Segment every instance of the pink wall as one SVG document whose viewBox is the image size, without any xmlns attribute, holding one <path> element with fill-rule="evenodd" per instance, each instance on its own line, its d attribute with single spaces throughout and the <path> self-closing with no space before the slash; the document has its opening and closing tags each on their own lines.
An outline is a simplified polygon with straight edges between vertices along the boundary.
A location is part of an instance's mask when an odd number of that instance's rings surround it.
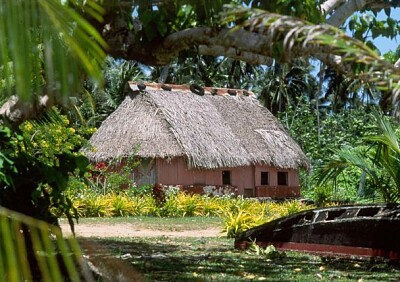
<svg viewBox="0 0 400 282">
<path fill-rule="evenodd" d="M 259 165 L 255 166 L 208 170 L 187 169 L 184 159 L 180 158 L 175 158 L 169 161 L 162 159 L 156 159 L 156 182 L 165 185 L 222 185 L 222 171 L 227 170 L 231 171 L 231 185 L 238 187 L 238 194 L 244 194 L 244 189 L 252 189 L 252 194 L 256 196 L 256 191 L 255 187 L 261 186 L 261 171 L 269 171 L 269 185 L 264 187 L 281 187 L 277 185 L 277 171 L 286 171 L 288 174 L 288 185 L 283 187 L 299 187 L 299 181 L 298 172 L 294 170 L 278 170 L 272 167 Z"/>
<path fill-rule="evenodd" d="M 261 186 L 261 171 L 268 171 L 269 173 L 269 186 L 278 186 L 277 176 L 277 172 L 280 171 L 289 173 L 288 174 L 288 185 L 286 186 L 298 186 L 300 185 L 299 180 L 299 176 L 297 171 L 292 169 L 278 169 L 273 167 L 256 165 L 255 168 L 255 186 Z"/>
<path fill-rule="evenodd" d="M 231 186 L 237 186 L 239 190 L 239 194 L 243 194 L 244 188 L 254 188 L 254 167 L 244 167 L 209 170 L 186 169 L 186 164 L 184 160 L 175 158 L 169 161 L 169 162 L 163 159 L 157 159 L 157 182 L 166 185 L 174 185 L 178 184 L 183 185 L 222 185 L 222 171 L 227 170 L 231 170 Z"/>
</svg>

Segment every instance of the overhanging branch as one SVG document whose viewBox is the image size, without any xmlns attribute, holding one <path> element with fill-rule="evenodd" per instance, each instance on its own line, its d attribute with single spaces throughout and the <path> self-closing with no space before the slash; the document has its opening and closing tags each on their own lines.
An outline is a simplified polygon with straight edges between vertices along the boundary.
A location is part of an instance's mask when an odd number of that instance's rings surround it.
<svg viewBox="0 0 400 282">
<path fill-rule="evenodd" d="M 393 3 L 390 1 L 362 0 L 349 0 L 336 6 L 335 10 L 327 20 L 327 23 L 333 26 L 338 27 L 344 24 L 347 19 L 356 12 L 362 10 L 368 6 L 372 9 L 382 9 L 392 7 Z M 330 7 L 326 3 L 333 2 L 343 2 L 338 0 L 336 1 L 327 1 L 321 6 L 321 9 L 324 13 L 324 9 L 327 9 L 329 12 Z"/>
</svg>

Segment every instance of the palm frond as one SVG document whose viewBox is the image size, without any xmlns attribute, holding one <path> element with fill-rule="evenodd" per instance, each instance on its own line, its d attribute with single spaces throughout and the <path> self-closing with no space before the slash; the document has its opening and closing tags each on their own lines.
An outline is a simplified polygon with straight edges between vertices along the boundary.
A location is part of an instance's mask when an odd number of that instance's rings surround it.
<svg viewBox="0 0 400 282">
<path fill-rule="evenodd" d="M 231 29 L 232 36 L 236 32 L 244 30 L 260 35 L 263 39 L 258 47 L 263 47 L 262 51 L 258 51 L 260 55 L 273 57 L 281 62 L 288 62 L 295 58 L 307 56 L 314 56 L 321 60 L 326 64 L 345 74 L 350 77 L 375 83 L 379 89 L 392 89 L 399 86 L 394 84 L 400 80 L 400 71 L 390 63 L 380 57 L 377 53 L 362 42 L 354 38 L 347 36 L 343 31 L 328 24 L 321 24 L 315 25 L 301 19 L 288 16 L 271 13 L 263 10 L 253 9 L 231 5 L 222 14 L 222 18 L 221 22 L 229 27 L 233 23 L 237 24 L 237 27 Z M 257 49 L 253 46 L 245 51 Z"/>
<path fill-rule="evenodd" d="M 366 137 L 366 140 L 379 144 L 379 151 L 385 151 L 387 155 L 388 150 L 393 150 L 396 154 L 400 154 L 400 149 L 397 137 L 393 128 L 389 121 L 383 115 L 376 111 L 373 111 L 376 120 L 376 124 L 379 131 L 377 135 L 371 136 Z"/>
<path fill-rule="evenodd" d="M 329 180 L 335 179 L 346 169 L 353 166 L 357 167 L 371 176 L 376 176 L 373 168 L 366 158 L 364 157 L 365 153 L 364 148 L 344 148 L 333 152 L 333 156 L 331 160 L 323 164 L 318 170 L 314 177 L 316 180 L 318 185 L 324 184 Z"/>
<path fill-rule="evenodd" d="M 47 0 L 4 0 L 0 7 L 0 59 L 1 75 L 6 78 L 2 82 L 7 90 L 9 96 L 14 93 L 26 100 L 30 99 L 36 94 L 44 93 L 65 97 L 77 90 L 81 82 L 82 70 L 94 79 L 101 79 L 101 65 L 105 57 L 103 49 L 106 45 L 98 33 L 72 6 L 71 1 Z M 80 6 L 85 9 L 95 18 L 101 19 L 101 10 L 93 0 L 82 2 Z M 75 7 L 79 4 L 76 0 Z"/>
<path fill-rule="evenodd" d="M 62 237 L 60 228 L 49 225 L 46 223 L 1 207 L 0 208 L 0 276 L 3 281 L 17 282 L 22 281 L 62 281 L 67 277 L 72 281 L 93 281 L 90 273 L 83 263 L 80 249 L 76 240 L 71 237 L 67 240 Z"/>
<path fill-rule="evenodd" d="M 335 151 L 332 159 L 321 166 L 318 171 L 314 176 L 318 184 L 322 184 L 329 180 L 336 179 L 347 167 L 356 167 L 365 172 L 372 181 L 375 188 L 380 194 L 386 202 L 398 202 L 400 199 L 400 152 L 397 137 L 391 123 L 380 112 L 374 112 L 377 131 L 376 135 L 366 137 L 364 140 L 372 144 L 367 148 L 364 146 L 353 148 L 346 148 Z"/>
</svg>

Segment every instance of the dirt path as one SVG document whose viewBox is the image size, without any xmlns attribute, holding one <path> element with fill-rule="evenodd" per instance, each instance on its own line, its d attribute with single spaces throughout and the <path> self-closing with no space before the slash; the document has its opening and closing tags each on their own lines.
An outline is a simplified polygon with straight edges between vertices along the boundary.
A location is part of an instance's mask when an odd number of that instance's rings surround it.
<svg viewBox="0 0 400 282">
<path fill-rule="evenodd" d="M 111 237 L 155 237 L 159 236 L 178 237 L 216 237 L 221 236 L 221 229 L 215 228 L 210 228 L 199 230 L 192 230 L 172 231 L 158 230 L 139 228 L 133 224 L 125 223 L 108 224 L 94 223 L 82 223 L 78 224 L 75 224 L 75 232 L 77 237 L 100 237 L 104 238 Z M 65 236 L 69 236 L 71 233 L 69 225 L 65 223 L 61 223 L 61 227 Z"/>
</svg>

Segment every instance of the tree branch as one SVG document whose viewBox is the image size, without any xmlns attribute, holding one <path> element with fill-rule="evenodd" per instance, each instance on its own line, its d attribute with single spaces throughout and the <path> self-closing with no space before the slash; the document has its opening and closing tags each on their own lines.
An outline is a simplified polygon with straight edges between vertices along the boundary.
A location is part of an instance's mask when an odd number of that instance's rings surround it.
<svg viewBox="0 0 400 282">
<path fill-rule="evenodd" d="M 14 95 L 9 98 L 0 108 L 0 124 L 4 123 L 10 126 L 15 127 L 17 126 L 26 120 L 34 118 L 43 112 L 56 104 L 56 102 L 53 96 L 46 95 L 42 96 L 36 101 L 33 102 L 29 101 L 25 101 L 18 97 Z"/>
<path fill-rule="evenodd" d="M 240 60 L 248 62 L 249 64 L 258 65 L 265 65 L 270 66 L 274 60 L 270 57 L 260 55 L 245 51 L 241 51 L 235 48 L 229 47 L 220 46 L 216 45 L 212 46 L 200 45 L 198 49 L 199 53 L 203 55 L 218 56 L 222 54 L 226 57 L 232 58 L 236 60 Z"/>
<path fill-rule="evenodd" d="M 321 12 L 325 15 L 332 13 L 334 9 L 335 9 L 344 2 L 346 1 L 344 0 L 327 0 L 327 1 L 321 4 Z"/>
<path fill-rule="evenodd" d="M 379 0 L 381 1 L 371 0 L 349 0 L 341 5 L 337 6 L 337 8 L 331 15 L 327 20 L 327 23 L 335 27 L 339 27 L 344 24 L 347 19 L 356 12 L 362 10 L 368 6 L 374 9 L 382 9 L 392 7 L 394 4 L 388 1 Z M 322 11 L 324 5 L 321 5 L 321 9 Z M 327 1 L 330 2 L 332 1 Z"/>
<path fill-rule="evenodd" d="M 339 30 L 329 25 L 312 25 L 297 18 L 242 8 L 235 8 L 226 12 L 228 18 L 247 19 L 241 27 L 223 28 L 197 27 L 178 31 L 147 45 L 137 41 L 137 37 L 133 30 L 129 30 L 119 22 L 113 23 L 111 18 L 107 21 L 110 28 L 103 28 L 103 34 L 110 46 L 110 55 L 129 60 L 136 60 L 149 65 L 166 65 L 181 52 L 189 49 L 196 48 L 200 54 L 218 56 L 223 56 L 241 60 L 254 64 L 270 64 L 270 58 L 274 58 L 282 62 L 287 62 L 300 57 L 313 56 L 322 61 L 327 65 L 341 73 L 354 74 L 353 68 L 362 70 L 352 76 L 356 78 L 365 78 L 375 76 L 376 80 L 379 65 L 387 70 L 385 74 L 398 75 L 399 70 L 385 62 L 376 54 L 359 41 L 347 36 Z M 341 6 L 335 1 L 330 2 L 333 7 L 348 7 L 358 1 L 358 5 L 367 5 L 371 0 L 350 0 Z"/>
</svg>

